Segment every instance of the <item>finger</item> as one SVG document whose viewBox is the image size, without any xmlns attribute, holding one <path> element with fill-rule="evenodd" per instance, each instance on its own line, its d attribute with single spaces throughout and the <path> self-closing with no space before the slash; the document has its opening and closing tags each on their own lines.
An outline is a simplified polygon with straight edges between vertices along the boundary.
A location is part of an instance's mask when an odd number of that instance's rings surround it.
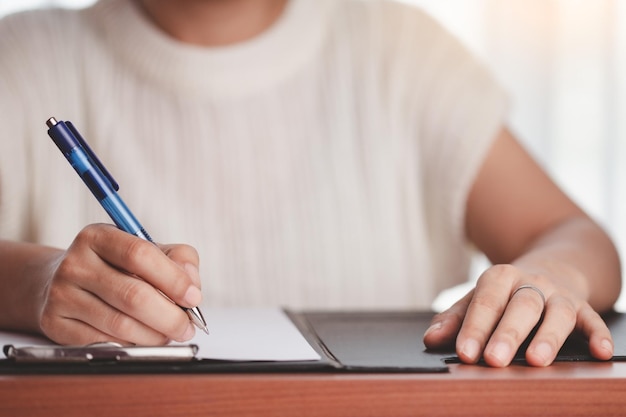
<svg viewBox="0 0 626 417">
<path fill-rule="evenodd" d="M 201 280 L 199 272 L 199 256 L 197 251 L 192 246 L 181 244 L 175 245 L 159 245 L 160 249 L 171 259 L 185 270 L 188 274 L 191 280 L 196 287 L 201 288 Z"/>
<path fill-rule="evenodd" d="M 613 340 L 609 329 L 604 321 L 596 311 L 591 308 L 587 303 L 579 311 L 576 328 L 589 340 L 589 344 L 590 354 L 597 359 L 604 360 L 608 360 L 612 358 L 614 350 Z"/>
<path fill-rule="evenodd" d="M 188 340 L 191 326 L 187 314 L 180 308 L 149 284 L 142 280 L 110 267 L 104 266 L 93 272 L 91 279 L 80 281 L 83 289 L 97 295 L 100 299 L 120 312 L 125 316 L 129 316 L 171 339 L 179 341 Z M 116 328 L 131 325 L 119 317 L 109 315 L 107 328 Z"/>
<path fill-rule="evenodd" d="M 91 326 L 100 331 L 117 339 L 125 341 L 126 343 L 142 345 L 163 345 L 169 342 L 169 338 L 163 334 L 147 326 L 138 320 L 118 310 L 92 294 L 81 291 L 80 296 L 76 297 L 73 310 L 73 318 Z"/>
<path fill-rule="evenodd" d="M 102 227 L 97 225 L 92 227 L 87 227 L 83 231 L 93 251 L 103 258 L 107 262 L 119 268 L 138 276 L 160 290 L 179 305 L 187 307 L 195 307 L 201 303 L 201 294 L 199 288 L 194 285 L 188 273 L 179 265 L 170 259 L 155 245 L 124 232 L 114 227 Z"/>
<path fill-rule="evenodd" d="M 496 367 L 503 367 L 509 365 L 518 349 L 539 321 L 544 310 L 544 304 L 543 297 L 533 289 L 526 288 L 513 293 L 497 326 L 490 338 L 484 350 L 483 355 L 485 361 L 488 365 Z"/>
<path fill-rule="evenodd" d="M 564 298 L 559 296 L 554 296 L 547 300 L 543 321 L 526 350 L 525 357 L 528 364 L 534 366 L 548 366 L 553 362 L 563 344 L 574 328 L 576 323 L 576 308 L 571 302 Z"/>
<path fill-rule="evenodd" d="M 455 303 L 448 309 L 440 313 L 435 315 L 431 321 L 430 327 L 425 331 L 423 339 L 425 346 L 430 349 L 437 349 L 453 345 L 456 337 L 462 324 L 464 318 L 469 304 L 475 290 L 472 290 L 462 298 Z"/>
<path fill-rule="evenodd" d="M 511 286 L 512 279 L 506 277 L 512 273 L 518 274 L 513 268 L 505 265 L 500 265 L 489 268 L 479 279 L 473 297 L 468 307 L 466 316 L 459 332 L 456 343 L 457 354 L 464 363 L 474 363 L 478 361 L 489 338 L 505 310 L 512 291 Z"/>
<path fill-rule="evenodd" d="M 49 326 L 42 324 L 42 329 L 50 329 L 51 331 L 44 330 L 44 334 L 51 340 L 61 345 L 86 345 L 101 342 L 112 342 L 126 345 L 129 343 L 121 339 L 117 339 L 110 335 L 102 332 L 92 326 L 75 319 L 58 317 L 54 322 L 51 322 Z"/>
<path fill-rule="evenodd" d="M 40 317 L 40 328 L 43 334 L 52 340 L 60 344 L 69 345 L 84 345 L 98 342 L 109 341 L 124 344 L 126 340 L 118 339 L 74 318 L 71 310 L 76 309 L 75 296 L 80 290 L 76 289 L 73 285 L 55 284 L 50 287 L 48 291 L 45 305 L 43 307 Z"/>
<path fill-rule="evenodd" d="M 50 289 L 47 302 L 42 313 L 42 329 L 47 329 L 46 334 L 53 339 L 62 343 L 84 344 L 102 341 L 113 341 L 126 344 L 161 345 L 170 341 L 167 337 L 133 318 L 108 305 L 99 298 L 92 294 L 72 285 L 56 285 Z M 81 330 L 76 330 L 75 323 L 82 323 L 92 328 L 88 333 L 81 333 L 85 326 L 80 326 Z M 189 338 L 193 337 L 193 328 L 192 333 Z"/>
</svg>

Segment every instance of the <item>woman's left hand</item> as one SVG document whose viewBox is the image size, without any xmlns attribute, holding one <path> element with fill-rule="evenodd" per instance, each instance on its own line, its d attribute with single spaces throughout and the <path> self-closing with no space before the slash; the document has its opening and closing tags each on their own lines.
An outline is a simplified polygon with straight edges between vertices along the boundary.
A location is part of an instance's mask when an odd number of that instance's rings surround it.
<svg viewBox="0 0 626 417">
<path fill-rule="evenodd" d="M 531 366 L 546 366 L 551 364 L 568 336 L 574 330 L 580 331 L 588 339 L 591 356 L 601 360 L 609 360 L 613 354 L 613 341 L 609 330 L 600 316 L 586 301 L 567 288 L 560 286 L 544 274 L 530 273 L 512 265 L 495 265 L 483 273 L 474 289 L 447 310 L 435 316 L 424 336 L 424 342 L 427 347 L 436 349 L 453 343 L 456 337 L 456 352 L 463 363 L 475 363 L 482 358 L 489 366 L 502 367 L 509 365 L 517 351 L 538 323 L 538 328 L 525 352 L 525 359 Z"/>
</svg>

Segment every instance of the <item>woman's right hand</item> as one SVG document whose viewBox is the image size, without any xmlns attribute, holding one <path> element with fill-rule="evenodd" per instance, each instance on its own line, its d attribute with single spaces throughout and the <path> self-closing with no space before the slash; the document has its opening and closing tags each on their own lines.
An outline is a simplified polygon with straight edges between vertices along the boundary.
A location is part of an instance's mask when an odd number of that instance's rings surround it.
<svg viewBox="0 0 626 417">
<path fill-rule="evenodd" d="M 60 344 L 87 344 L 96 342 L 109 341 L 125 344 L 162 345 L 171 340 L 186 341 L 194 336 L 195 330 L 187 315 L 179 306 L 194 307 L 201 303 L 200 281 L 198 271 L 198 253 L 189 245 L 170 245 L 160 247 L 122 231 L 111 225 L 96 224 L 87 226 L 78 234 L 69 248 L 54 261 L 44 294 L 39 319 L 40 329 L 46 336 Z"/>
</svg>

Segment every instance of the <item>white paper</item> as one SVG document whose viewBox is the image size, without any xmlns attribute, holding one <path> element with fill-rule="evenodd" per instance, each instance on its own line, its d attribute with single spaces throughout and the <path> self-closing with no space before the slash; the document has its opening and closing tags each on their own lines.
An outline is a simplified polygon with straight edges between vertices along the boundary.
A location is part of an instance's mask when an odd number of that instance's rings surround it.
<svg viewBox="0 0 626 417">
<path fill-rule="evenodd" d="M 207 309 L 203 307 L 202 309 L 210 334 L 205 334 L 202 330 L 196 329 L 196 336 L 190 341 L 183 344 L 193 343 L 199 346 L 198 358 L 239 361 L 314 361 L 321 358 L 301 334 L 297 328 L 281 309 Z M 50 345 L 54 343 L 45 338 L 38 336 L 0 331 L 0 346 L 10 344 L 16 347 L 39 345 Z"/>
<path fill-rule="evenodd" d="M 201 308 L 209 330 L 209 335 L 196 328 L 196 335 L 190 342 L 199 345 L 198 358 L 204 358 L 243 361 L 300 361 L 319 360 L 320 356 L 310 345 L 290 319 L 279 309 L 211 309 Z"/>
</svg>

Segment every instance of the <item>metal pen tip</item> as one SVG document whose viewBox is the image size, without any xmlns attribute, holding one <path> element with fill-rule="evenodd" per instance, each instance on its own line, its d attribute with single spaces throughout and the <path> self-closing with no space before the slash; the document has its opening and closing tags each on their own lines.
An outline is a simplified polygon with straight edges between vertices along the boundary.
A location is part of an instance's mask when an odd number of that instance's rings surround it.
<svg viewBox="0 0 626 417">
<path fill-rule="evenodd" d="M 191 308 L 185 309 L 190 319 L 195 326 L 202 330 L 207 334 L 210 334 L 205 320 L 199 308 L 195 307 Z"/>
</svg>

